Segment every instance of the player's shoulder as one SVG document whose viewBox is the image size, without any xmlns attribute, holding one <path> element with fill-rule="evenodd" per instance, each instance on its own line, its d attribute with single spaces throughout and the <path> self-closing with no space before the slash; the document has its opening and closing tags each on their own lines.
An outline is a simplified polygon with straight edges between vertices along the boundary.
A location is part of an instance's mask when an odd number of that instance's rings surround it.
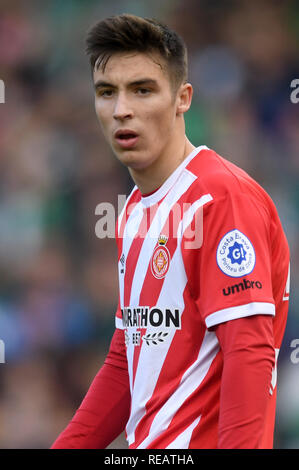
<svg viewBox="0 0 299 470">
<path fill-rule="evenodd" d="M 196 178 L 196 184 L 199 191 L 210 194 L 214 200 L 216 200 L 228 197 L 248 196 L 255 199 L 268 206 L 271 200 L 265 190 L 244 170 L 220 155 L 213 150 L 209 149 L 204 149 L 197 154 L 187 165 L 186 170 L 192 173 Z"/>
</svg>

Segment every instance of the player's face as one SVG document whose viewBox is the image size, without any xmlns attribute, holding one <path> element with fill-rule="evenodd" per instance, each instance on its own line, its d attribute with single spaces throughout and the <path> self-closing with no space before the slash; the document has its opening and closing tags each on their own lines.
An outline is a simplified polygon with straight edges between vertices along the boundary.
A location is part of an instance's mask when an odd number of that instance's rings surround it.
<svg viewBox="0 0 299 470">
<path fill-rule="evenodd" d="M 109 59 L 104 72 L 100 68 L 94 71 L 95 97 L 95 108 L 105 136 L 117 157 L 122 163 L 132 169 L 140 170 L 147 168 L 161 157 L 166 150 L 175 133 L 175 126 L 177 111 L 177 99 L 172 89 L 170 81 L 165 69 L 161 67 L 162 59 L 156 56 L 151 56 L 140 53 L 115 54 Z"/>
</svg>

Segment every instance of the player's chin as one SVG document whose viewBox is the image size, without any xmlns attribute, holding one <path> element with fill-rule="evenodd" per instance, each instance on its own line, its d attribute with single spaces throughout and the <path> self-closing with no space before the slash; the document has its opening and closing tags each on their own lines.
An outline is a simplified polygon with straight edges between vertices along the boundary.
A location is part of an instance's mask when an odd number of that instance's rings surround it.
<svg viewBox="0 0 299 470">
<path fill-rule="evenodd" d="M 129 149 L 131 150 L 126 150 L 119 152 L 120 151 L 115 152 L 118 159 L 122 164 L 129 168 L 136 170 L 141 170 L 147 167 L 148 165 L 147 159 L 146 156 L 142 155 L 142 152 L 141 152 L 136 149 Z"/>
</svg>

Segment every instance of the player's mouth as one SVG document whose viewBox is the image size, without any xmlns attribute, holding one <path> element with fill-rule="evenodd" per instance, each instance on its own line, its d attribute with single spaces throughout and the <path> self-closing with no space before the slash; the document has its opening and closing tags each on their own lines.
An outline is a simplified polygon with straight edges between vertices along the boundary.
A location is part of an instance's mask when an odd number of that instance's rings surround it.
<svg viewBox="0 0 299 470">
<path fill-rule="evenodd" d="M 139 137 L 137 133 L 131 130 L 127 129 L 119 129 L 121 130 L 117 130 L 114 134 L 115 141 L 117 142 L 119 146 L 125 149 L 127 149 L 131 148 L 135 146 L 137 142 Z"/>
</svg>

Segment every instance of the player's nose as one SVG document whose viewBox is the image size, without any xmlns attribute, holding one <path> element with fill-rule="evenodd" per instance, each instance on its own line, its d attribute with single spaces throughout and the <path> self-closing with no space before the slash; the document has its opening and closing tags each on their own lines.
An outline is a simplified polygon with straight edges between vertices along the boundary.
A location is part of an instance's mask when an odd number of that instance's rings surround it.
<svg viewBox="0 0 299 470">
<path fill-rule="evenodd" d="M 114 119 L 121 120 L 127 119 L 133 117 L 133 111 L 128 99 L 125 95 L 120 93 L 117 98 L 115 104 L 114 111 L 113 115 Z"/>
</svg>

